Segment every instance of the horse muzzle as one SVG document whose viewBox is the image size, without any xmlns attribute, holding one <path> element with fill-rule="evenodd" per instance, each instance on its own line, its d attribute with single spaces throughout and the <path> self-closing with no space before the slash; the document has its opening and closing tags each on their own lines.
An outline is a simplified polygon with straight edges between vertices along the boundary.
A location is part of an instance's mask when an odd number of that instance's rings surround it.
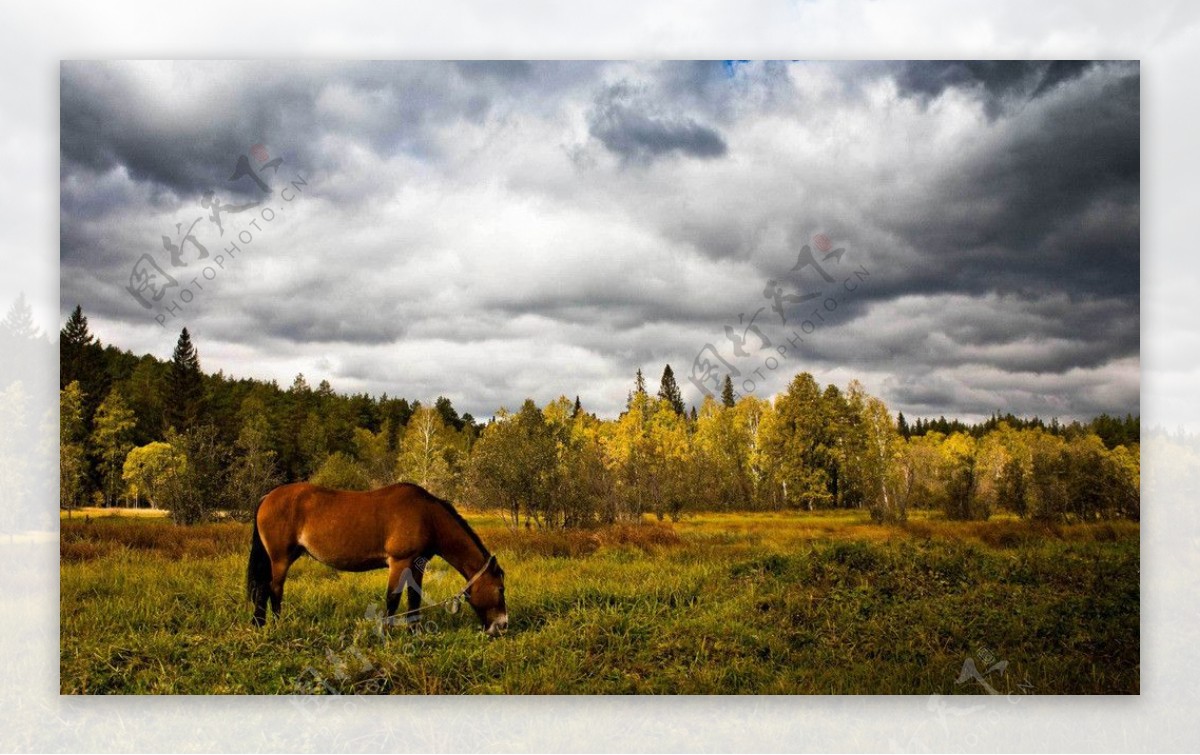
<svg viewBox="0 0 1200 755">
<path fill-rule="evenodd" d="M 506 613 L 496 618 L 486 629 L 486 634 L 490 637 L 497 637 L 505 633 L 508 627 L 508 618 Z"/>
</svg>

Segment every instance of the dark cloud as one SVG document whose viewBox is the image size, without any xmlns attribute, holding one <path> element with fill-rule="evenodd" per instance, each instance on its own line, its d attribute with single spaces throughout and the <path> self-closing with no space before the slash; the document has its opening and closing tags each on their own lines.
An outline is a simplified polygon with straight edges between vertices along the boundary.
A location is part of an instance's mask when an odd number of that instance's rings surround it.
<svg viewBox="0 0 1200 755">
<path fill-rule="evenodd" d="M 660 107 L 635 94 L 628 85 L 616 85 L 603 92 L 598 98 L 589 119 L 589 133 L 601 142 L 607 150 L 627 161 L 648 162 L 662 156 L 680 154 L 704 159 L 720 157 L 727 153 L 726 142 L 717 131 L 685 115 L 662 112 Z"/>
<path fill-rule="evenodd" d="M 185 198 L 213 190 L 239 196 L 254 196 L 259 190 L 250 180 L 229 181 L 238 159 L 256 144 L 265 144 L 272 157 L 282 157 L 291 169 L 312 173 L 344 169 L 349 143 L 365 145 L 381 160 L 403 152 L 430 161 L 442 152 L 441 130 L 462 121 L 480 123 L 488 118 L 513 81 L 529 78 L 532 64 L 519 62 L 439 64 L 311 64 L 264 62 L 121 65 L 66 62 L 62 66 L 60 134 L 63 179 L 79 174 L 92 181 L 113 170 L 123 170 L 139 183 L 150 183 Z M 547 79 L 554 80 L 562 73 L 547 71 Z"/>
<path fill-rule="evenodd" d="M 895 80 L 901 92 L 927 101 L 935 99 L 951 88 L 966 90 L 980 97 L 984 102 L 990 117 L 997 117 L 1007 106 L 1041 96 L 1060 84 L 1081 76 L 1093 63 L 1089 61 L 909 61 L 899 65 L 895 72 Z"/>
<path fill-rule="evenodd" d="M 1139 83 L 1136 66 L 1116 68 L 1107 76 L 1084 82 L 1075 91 L 1029 111 L 961 152 L 930 166 L 912 166 L 912 174 L 902 177 L 910 191 L 890 191 L 873 210 L 881 227 L 913 249 L 911 261 L 889 277 L 891 286 L 883 295 L 948 291 L 1039 293 L 1065 292 L 1082 296 L 1136 297 L 1139 289 L 1140 211 Z"/>
<path fill-rule="evenodd" d="M 782 389 L 795 371 L 810 370 L 827 383 L 859 377 L 906 415 L 985 415 L 997 410 L 1065 417 L 1137 410 L 1140 313 L 1140 89 L 1137 63 L 627 63 L 473 62 L 456 63 L 64 63 L 62 70 L 61 298 L 65 312 L 80 302 L 105 342 L 168 355 L 178 326 L 193 329 L 208 367 L 286 381 L 297 371 L 331 379 L 337 388 L 427 398 L 444 393 L 473 415 L 575 392 L 600 413 L 618 411 L 637 367 L 657 376 L 666 361 L 685 376 L 698 350 L 710 342 L 732 359 L 724 328 L 753 313 L 774 345 L 787 342 L 815 303 L 790 305 L 783 324 L 764 295 L 766 280 L 781 280 L 789 293 L 832 290 L 861 266 L 871 275 L 756 388 L 760 396 Z M 251 183 L 227 187 L 235 160 L 257 142 L 310 178 L 310 188 L 166 330 L 125 292 L 132 264 L 144 252 L 167 264 L 160 237 L 199 214 L 202 191 L 225 188 L 230 198 L 257 196 Z M 835 282 L 792 271 L 799 249 L 821 232 L 847 251 L 826 265 Z M 206 241 L 215 249 L 234 235 L 205 226 Z M 877 90 L 894 79 L 904 99 L 882 101 Z M 685 382 L 688 401 L 701 397 Z"/>
<path fill-rule="evenodd" d="M 527 79 L 533 74 L 534 66 L 530 61 L 510 60 L 497 60 L 495 61 L 456 61 L 454 64 L 463 75 L 472 78 L 493 78 L 503 81 L 522 80 Z"/>
<path fill-rule="evenodd" d="M 150 183 L 180 195 L 196 194 L 215 188 L 234 194 L 250 194 L 258 190 L 248 181 L 229 182 L 237 161 L 253 144 L 266 143 L 276 150 L 286 149 L 294 163 L 301 153 L 281 138 L 282 126 L 291 113 L 308 113 L 305 88 L 282 81 L 267 94 L 251 75 L 243 86 L 236 80 L 211 83 L 208 92 L 190 93 L 186 75 L 179 78 L 179 89 L 156 90 L 145 86 L 126 67 L 64 62 L 59 109 L 63 175 L 97 177 L 120 168 L 135 181 Z"/>
</svg>

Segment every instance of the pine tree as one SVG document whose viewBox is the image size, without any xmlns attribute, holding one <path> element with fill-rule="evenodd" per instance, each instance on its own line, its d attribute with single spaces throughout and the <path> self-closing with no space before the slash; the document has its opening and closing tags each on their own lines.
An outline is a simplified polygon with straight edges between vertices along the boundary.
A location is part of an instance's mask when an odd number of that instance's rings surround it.
<svg viewBox="0 0 1200 755">
<path fill-rule="evenodd" d="M 911 436 L 911 432 L 908 424 L 902 412 L 899 412 L 897 420 L 897 429 L 900 435 L 904 437 L 907 441 Z"/>
<path fill-rule="evenodd" d="M 581 402 L 579 397 L 577 394 L 575 401 L 572 413 L 572 419 L 577 418 L 581 414 L 582 410 Z"/>
<path fill-rule="evenodd" d="M 678 415 L 683 415 L 686 410 L 681 393 L 670 365 L 666 365 L 661 379 L 658 397 L 668 403 Z"/>
<path fill-rule="evenodd" d="M 627 394 L 626 411 L 632 409 L 635 403 L 639 401 L 644 404 L 644 400 L 646 396 L 645 379 L 641 369 L 639 367 L 636 372 L 635 383 L 635 390 Z"/>
<path fill-rule="evenodd" d="M 198 354 L 192 342 L 187 328 L 183 328 L 174 350 L 168 374 L 168 384 L 164 414 L 167 426 L 174 427 L 178 432 L 183 432 L 197 423 L 200 417 L 203 400 L 203 381 Z"/>
<path fill-rule="evenodd" d="M 439 396 L 435 402 L 435 409 L 441 417 L 444 424 L 448 427 L 452 427 L 457 431 L 461 431 L 464 425 L 463 419 L 459 417 L 457 410 L 453 407 L 451 399 L 444 396 Z"/>
<path fill-rule="evenodd" d="M 108 393 L 111 383 L 102 348 L 98 340 L 90 333 L 87 318 L 83 313 L 81 307 L 77 305 L 59 334 L 60 368 L 60 391 L 72 382 L 78 381 L 83 393 L 82 416 L 85 428 L 91 428 L 97 407 Z"/>
<path fill-rule="evenodd" d="M 81 306 L 77 304 L 60 333 L 60 342 L 65 345 L 82 346 L 93 343 L 93 337 L 89 331 L 87 318 L 82 312 Z"/>
<path fill-rule="evenodd" d="M 0 324 L 0 354 L 4 355 L 0 363 L 0 386 L 7 386 L 20 381 L 27 387 L 45 385 L 50 376 L 46 361 L 48 348 L 51 344 L 34 323 L 31 309 L 23 293 L 18 295 Z"/>
<path fill-rule="evenodd" d="M 20 340 L 33 340 L 41 337 L 40 330 L 33 324 L 32 311 L 23 293 L 20 293 L 0 325 L 9 337 Z"/>
<path fill-rule="evenodd" d="M 88 386 L 84 383 L 88 378 L 88 355 L 95 344 L 93 336 L 89 331 L 87 318 L 83 315 L 81 307 L 77 305 L 59 334 L 60 360 L 60 391 L 72 382 L 79 381 L 86 394 Z M 89 416 L 85 406 L 85 419 Z"/>
<path fill-rule="evenodd" d="M 726 374 L 722 390 L 721 399 L 724 406 L 728 408 L 733 408 L 735 405 L 735 396 L 732 381 L 730 376 Z"/>
</svg>

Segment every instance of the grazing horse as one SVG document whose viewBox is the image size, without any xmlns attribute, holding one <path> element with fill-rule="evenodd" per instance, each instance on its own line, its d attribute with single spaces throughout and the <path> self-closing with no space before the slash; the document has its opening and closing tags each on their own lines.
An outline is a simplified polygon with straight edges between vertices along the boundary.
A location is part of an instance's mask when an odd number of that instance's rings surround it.
<svg viewBox="0 0 1200 755">
<path fill-rule="evenodd" d="M 507 628 L 503 570 L 468 524 L 450 503 L 439 499 L 418 485 L 403 483 L 368 492 L 331 490 L 303 482 L 279 486 L 262 498 L 255 515 L 247 573 L 247 593 L 254 606 L 254 624 L 264 625 L 268 600 L 276 617 L 280 613 L 286 576 L 291 563 L 305 553 L 322 563 L 344 572 L 388 568 L 387 618 L 394 618 L 402 590 L 407 586 L 409 617 L 419 612 L 421 601 L 420 587 L 426 562 L 435 555 L 442 557 L 468 581 L 461 595 L 473 607 L 488 635 L 495 637 Z"/>
</svg>

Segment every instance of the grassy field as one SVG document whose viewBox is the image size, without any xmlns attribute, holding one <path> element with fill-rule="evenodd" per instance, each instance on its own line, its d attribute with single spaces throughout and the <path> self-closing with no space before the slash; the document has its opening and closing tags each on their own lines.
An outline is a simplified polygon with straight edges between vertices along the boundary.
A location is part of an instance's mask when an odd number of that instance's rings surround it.
<svg viewBox="0 0 1200 755">
<path fill-rule="evenodd" d="M 61 689 L 63 693 L 904 693 L 1137 693 L 1139 689 L 1139 531 L 1135 523 L 1043 527 L 1013 520 L 953 524 L 919 514 L 904 527 L 872 526 L 861 513 L 826 513 L 697 515 L 674 525 L 649 522 L 584 532 L 508 532 L 497 519 L 467 514 L 506 569 L 511 629 L 506 637 L 488 641 L 469 609 L 454 616 L 438 608 L 427 616 L 425 632 L 383 628 L 373 617 L 382 607 L 385 573 L 340 574 L 306 558 L 295 564 L 289 578 L 282 620 L 254 630 L 242 589 L 250 527 L 236 522 L 181 528 L 160 519 L 112 517 L 62 520 Z M 462 587 L 462 579 L 437 559 L 426 580 L 427 595 L 446 598 Z"/>
</svg>

